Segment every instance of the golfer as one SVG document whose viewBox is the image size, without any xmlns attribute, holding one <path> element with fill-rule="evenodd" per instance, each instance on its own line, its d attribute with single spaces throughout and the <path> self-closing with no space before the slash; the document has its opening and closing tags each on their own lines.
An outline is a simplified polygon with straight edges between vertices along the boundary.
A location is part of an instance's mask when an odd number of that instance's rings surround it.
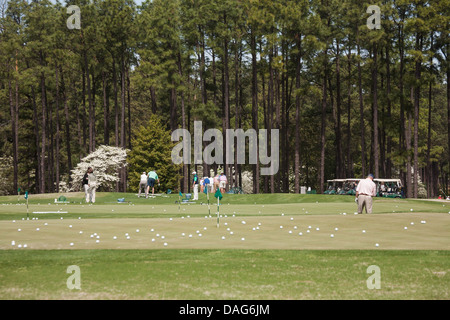
<svg viewBox="0 0 450 320">
<path fill-rule="evenodd" d="M 138 197 L 141 197 L 141 189 L 143 189 L 145 194 L 146 190 L 147 182 L 147 175 L 145 171 L 141 173 L 139 187 Z"/>
<path fill-rule="evenodd" d="M 204 190 L 201 191 L 205 193 L 205 194 L 210 192 L 211 188 L 210 187 L 210 181 L 209 177 L 204 177 L 203 182 L 203 184 L 202 185 Z"/>
<path fill-rule="evenodd" d="M 373 181 L 374 177 L 373 174 L 369 174 L 366 179 L 361 179 L 356 188 L 356 197 L 358 205 L 358 214 L 361 214 L 365 206 L 366 213 L 371 214 L 372 212 L 372 197 L 376 196 L 376 186 Z"/>
<path fill-rule="evenodd" d="M 148 174 L 147 186 L 146 193 L 146 198 L 148 198 L 149 190 L 151 187 L 152 189 L 152 196 L 154 196 L 154 188 L 155 182 L 158 182 L 158 186 L 159 184 L 159 178 L 156 172 L 152 170 Z"/>
<path fill-rule="evenodd" d="M 193 201 L 198 200 L 198 194 L 199 180 L 196 172 L 195 171 L 192 173 L 194 176 L 192 181 L 194 193 L 194 196 Z"/>
<path fill-rule="evenodd" d="M 225 193 L 227 181 L 227 178 L 223 171 L 219 177 L 219 184 L 220 190 L 222 194 Z"/>
<path fill-rule="evenodd" d="M 88 167 L 87 171 L 83 177 L 82 184 L 83 187 L 85 192 L 85 198 L 86 204 L 90 202 L 95 203 L 95 195 L 96 181 L 96 177 L 93 171 L 92 167 Z"/>
</svg>

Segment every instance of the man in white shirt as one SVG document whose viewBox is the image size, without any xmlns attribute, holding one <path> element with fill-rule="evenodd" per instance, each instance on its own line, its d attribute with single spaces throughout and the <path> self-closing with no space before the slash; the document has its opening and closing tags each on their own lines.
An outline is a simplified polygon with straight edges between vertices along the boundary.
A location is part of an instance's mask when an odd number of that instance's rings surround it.
<svg viewBox="0 0 450 320">
<path fill-rule="evenodd" d="M 147 183 L 147 177 L 146 172 L 143 172 L 141 175 L 140 179 L 139 188 L 138 197 L 142 196 L 141 195 L 141 189 L 144 188 L 144 193 L 145 191 L 145 190 Z"/>
<path fill-rule="evenodd" d="M 361 180 L 356 188 L 356 196 L 358 204 L 358 214 L 362 214 L 364 206 L 367 214 L 372 213 L 372 197 L 376 196 L 376 186 L 373 181 L 374 177 L 373 174 L 369 174 L 366 179 Z"/>
</svg>

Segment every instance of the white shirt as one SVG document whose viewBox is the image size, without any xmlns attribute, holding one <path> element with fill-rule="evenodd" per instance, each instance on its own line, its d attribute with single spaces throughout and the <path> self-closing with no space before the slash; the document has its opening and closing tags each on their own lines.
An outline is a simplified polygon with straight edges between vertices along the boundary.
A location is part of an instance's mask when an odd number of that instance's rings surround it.
<svg viewBox="0 0 450 320">
<path fill-rule="evenodd" d="M 147 182 L 147 175 L 143 174 L 142 173 L 140 180 L 142 182 Z"/>
<path fill-rule="evenodd" d="M 374 182 L 369 178 L 365 178 L 367 179 L 360 180 L 360 181 L 356 189 L 356 191 L 360 194 L 364 194 L 372 196 L 376 196 L 376 186 Z"/>
</svg>

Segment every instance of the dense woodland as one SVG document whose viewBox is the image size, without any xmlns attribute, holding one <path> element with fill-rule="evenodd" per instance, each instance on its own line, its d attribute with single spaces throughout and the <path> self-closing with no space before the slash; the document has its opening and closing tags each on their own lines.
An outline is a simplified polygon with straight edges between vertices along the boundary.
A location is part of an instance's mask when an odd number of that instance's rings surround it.
<svg viewBox="0 0 450 320">
<path fill-rule="evenodd" d="M 133 150 L 132 142 L 138 127 L 149 125 L 149 118 L 156 113 L 167 132 L 183 127 L 192 133 L 194 120 L 203 121 L 203 129 L 251 128 L 280 129 L 280 169 L 275 176 L 259 176 L 260 164 L 223 167 L 233 186 L 241 184 L 243 171 L 253 172 L 253 192 L 300 192 L 300 186 L 309 186 L 323 193 L 327 179 L 365 176 L 369 172 L 380 178 L 402 178 L 407 197 L 417 197 L 421 186 L 426 188 L 426 196 L 435 197 L 443 190 L 448 190 L 450 153 L 450 74 L 449 39 L 450 4 L 448 0 L 386 0 L 382 1 L 334 0 L 148 0 L 139 5 L 129 0 L 89 0 L 63 2 L 12 0 L 0 0 L 0 151 L 3 194 L 16 194 L 19 187 L 37 193 L 58 192 L 62 182 L 70 184 L 70 173 L 80 160 L 101 145 L 117 146 Z M 381 10 L 381 29 L 368 29 L 368 5 L 378 5 Z M 77 5 L 81 10 L 81 29 L 68 29 L 68 5 Z M 183 165 L 179 187 L 187 192 L 193 166 Z M 117 191 L 127 191 L 127 172 L 126 168 L 119 172 L 122 181 L 116 185 Z M 211 167 L 205 164 L 199 168 L 208 176 Z"/>
</svg>

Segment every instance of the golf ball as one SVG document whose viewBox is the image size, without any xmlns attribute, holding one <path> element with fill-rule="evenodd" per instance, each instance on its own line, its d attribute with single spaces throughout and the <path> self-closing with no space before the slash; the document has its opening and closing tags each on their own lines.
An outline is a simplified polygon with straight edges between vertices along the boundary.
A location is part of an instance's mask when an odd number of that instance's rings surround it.
<svg viewBox="0 0 450 320">
<path fill-rule="evenodd" d="M 165 246 L 169 245 L 165 242 L 164 245 Z"/>
<path fill-rule="evenodd" d="M 118 238 L 115 236 L 113 236 L 113 239 L 116 240 Z"/>
<path fill-rule="evenodd" d="M 374 245 L 377 247 L 380 245 L 377 243 Z"/>
<path fill-rule="evenodd" d="M 246 238 L 241 238 L 241 241 L 244 241 L 245 239 Z"/>
<path fill-rule="evenodd" d="M 362 230 L 362 233 L 366 233 L 366 230 Z"/>
<path fill-rule="evenodd" d="M 225 236 L 222 236 L 221 239 L 224 240 L 225 240 Z"/>
<path fill-rule="evenodd" d="M 136 229 L 136 232 L 139 233 L 139 229 Z"/>
<path fill-rule="evenodd" d="M 333 238 L 334 236 L 334 234 L 331 234 L 330 237 Z"/>
<path fill-rule="evenodd" d="M 73 246 L 74 244 L 75 243 L 70 243 L 70 246 Z"/>
<path fill-rule="evenodd" d="M 19 228 L 18 231 L 19 232 L 22 230 Z"/>
</svg>

